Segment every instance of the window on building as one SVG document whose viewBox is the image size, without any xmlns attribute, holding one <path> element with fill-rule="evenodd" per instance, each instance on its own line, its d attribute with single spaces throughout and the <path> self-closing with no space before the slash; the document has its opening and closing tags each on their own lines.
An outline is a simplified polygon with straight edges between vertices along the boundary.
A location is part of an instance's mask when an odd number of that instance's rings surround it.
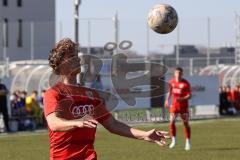
<svg viewBox="0 0 240 160">
<path fill-rule="evenodd" d="M 8 0 L 3 0 L 3 6 L 8 6 Z"/>
<path fill-rule="evenodd" d="M 8 38 L 9 34 L 9 32 L 8 34 L 9 30 L 8 28 L 9 28 L 8 24 L 8 20 L 6 17 L 4 20 L 3 31 L 4 31 L 3 35 L 4 39 L 3 44 L 4 47 L 8 47 L 9 43 L 8 45 L 9 37 Z"/>
<path fill-rule="evenodd" d="M 18 7 L 22 7 L 22 0 L 17 0 L 17 5 Z"/>
<path fill-rule="evenodd" d="M 18 36 L 17 43 L 18 47 L 22 47 L 23 45 L 23 41 L 22 34 L 23 36 L 22 31 L 22 19 L 19 19 L 18 22 Z"/>
</svg>

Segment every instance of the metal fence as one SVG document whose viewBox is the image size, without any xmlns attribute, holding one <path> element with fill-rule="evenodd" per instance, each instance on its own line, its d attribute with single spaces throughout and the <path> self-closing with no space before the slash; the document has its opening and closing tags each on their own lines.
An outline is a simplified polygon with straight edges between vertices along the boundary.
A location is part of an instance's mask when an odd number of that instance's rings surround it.
<svg viewBox="0 0 240 160">
<path fill-rule="evenodd" d="M 167 58 L 163 60 L 164 65 L 165 65 L 170 69 L 179 66 L 183 68 L 185 74 L 190 75 L 199 74 L 200 71 L 204 68 L 208 66 L 208 61 L 207 57 L 196 57 L 194 58 L 179 58 L 179 62 L 177 64 L 177 60 L 174 58 Z M 215 58 L 210 58 L 209 65 L 216 65 L 216 66 L 221 64 L 230 65 L 234 65 L 235 63 L 235 58 L 233 57 L 213 57 Z"/>
</svg>

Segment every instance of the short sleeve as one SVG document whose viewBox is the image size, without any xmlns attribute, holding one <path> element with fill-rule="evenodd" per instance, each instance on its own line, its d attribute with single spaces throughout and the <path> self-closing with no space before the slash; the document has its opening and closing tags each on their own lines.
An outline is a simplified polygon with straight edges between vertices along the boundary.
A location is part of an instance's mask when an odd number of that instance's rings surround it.
<svg viewBox="0 0 240 160">
<path fill-rule="evenodd" d="M 58 104 L 58 93 L 56 91 L 52 90 L 49 90 L 45 92 L 43 100 L 44 106 L 44 114 L 46 118 L 49 114 L 54 113 Z"/>
</svg>

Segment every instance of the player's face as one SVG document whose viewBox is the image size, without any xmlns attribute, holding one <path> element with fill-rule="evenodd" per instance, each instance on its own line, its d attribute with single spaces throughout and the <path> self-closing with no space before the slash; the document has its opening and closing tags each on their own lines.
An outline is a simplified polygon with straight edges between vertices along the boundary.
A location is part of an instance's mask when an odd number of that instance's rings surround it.
<svg viewBox="0 0 240 160">
<path fill-rule="evenodd" d="M 36 101 L 37 98 L 37 94 L 35 93 L 33 93 L 32 96 Z"/>
<path fill-rule="evenodd" d="M 223 87 L 223 92 L 226 92 L 227 91 L 227 87 Z"/>
<path fill-rule="evenodd" d="M 66 53 L 63 58 L 63 61 L 61 65 L 60 66 L 60 71 L 62 75 L 76 75 L 81 72 L 80 63 L 80 58 L 78 56 L 78 52 L 76 51 L 74 52 Z"/>
<path fill-rule="evenodd" d="M 174 75 L 176 79 L 181 79 L 182 77 L 182 72 L 178 70 L 175 70 Z"/>
</svg>

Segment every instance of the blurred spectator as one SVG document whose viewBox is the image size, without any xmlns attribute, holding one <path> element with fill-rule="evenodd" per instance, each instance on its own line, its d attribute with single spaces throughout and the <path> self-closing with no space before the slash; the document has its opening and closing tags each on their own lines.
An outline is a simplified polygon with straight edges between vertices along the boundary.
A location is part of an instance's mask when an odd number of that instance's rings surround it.
<svg viewBox="0 0 240 160">
<path fill-rule="evenodd" d="M 26 91 L 22 91 L 22 93 L 21 91 L 18 99 L 20 114 L 19 112 L 19 130 L 33 130 L 34 128 L 34 124 L 29 123 L 27 122 L 31 121 L 31 117 L 29 117 L 28 112 L 26 110 L 26 101 L 27 93 Z"/>
<path fill-rule="evenodd" d="M 237 112 L 234 105 L 235 105 L 236 97 L 235 99 L 235 94 L 233 90 L 232 91 L 230 86 L 226 86 L 228 87 L 224 87 L 226 88 L 227 100 L 227 105 L 226 103 L 227 107 L 226 105 L 227 109 L 227 113 L 225 114 L 229 115 L 233 115 L 237 113 Z"/>
<path fill-rule="evenodd" d="M 219 86 L 219 98 L 220 102 L 219 111 L 220 115 L 224 115 L 227 114 L 227 109 L 228 103 L 226 91 L 226 88 L 221 86 L 220 88 Z"/>
<path fill-rule="evenodd" d="M 44 95 L 46 91 L 47 90 L 42 90 L 40 98 L 40 104 L 42 105 L 40 105 L 42 108 L 42 112 L 41 116 L 42 122 L 42 127 L 46 128 L 47 127 L 47 123 L 45 117 L 43 113 L 44 107 L 43 101 Z"/>
<path fill-rule="evenodd" d="M 237 107 L 238 95 L 238 87 L 237 86 L 235 87 L 231 90 L 231 95 L 232 99 L 231 97 L 233 106 L 234 107 L 236 111 Z"/>
<path fill-rule="evenodd" d="M 26 102 L 27 92 L 26 91 L 22 91 L 19 97 L 20 105 L 21 103 L 20 107 L 20 111 L 21 113 L 19 114 L 24 115 L 26 115 Z"/>
<path fill-rule="evenodd" d="M 43 102 L 44 94 L 46 91 L 47 90 L 42 90 L 41 94 L 38 99 L 39 104 L 41 108 L 42 110 L 43 108 Z"/>
<path fill-rule="evenodd" d="M 7 97 L 8 91 L 5 85 L 1 83 L 1 79 L 0 82 L 0 112 L 2 113 L 5 127 L 6 131 L 6 132 L 10 132 L 9 123 L 8 107 L 7 106 Z"/>
<path fill-rule="evenodd" d="M 237 101 L 236 108 L 239 113 L 240 111 L 240 85 L 238 85 L 237 88 Z"/>
<path fill-rule="evenodd" d="M 231 115 L 235 115 L 237 112 L 235 106 L 236 96 L 234 87 L 232 90 L 230 86 L 227 87 L 228 98 L 229 104 L 230 104 L 228 108 L 228 114 Z"/>
<path fill-rule="evenodd" d="M 223 86 L 219 88 L 219 96 L 220 102 L 219 111 L 220 115 L 234 115 L 238 112 L 237 111 L 236 109 L 239 103 L 239 96 L 240 96 L 238 91 L 238 87 L 234 87 L 232 90 L 230 86 Z"/>
<path fill-rule="evenodd" d="M 18 97 L 15 91 L 10 97 L 10 103 L 11 111 L 11 115 L 14 116 L 14 117 L 19 115 L 19 112 L 17 103 Z"/>
<path fill-rule="evenodd" d="M 18 127 L 17 127 L 19 131 L 30 130 L 34 129 L 34 125 L 27 122 L 31 121 L 31 117 L 29 117 L 28 112 L 26 110 L 26 95 L 27 95 L 26 91 L 22 91 L 22 92 L 17 90 L 11 95 L 10 99 L 11 109 L 12 116 L 11 118 L 13 123 L 13 121 L 16 122 L 12 124 L 18 123 L 17 124 Z"/>
<path fill-rule="evenodd" d="M 42 91 L 41 96 L 38 97 L 38 95 L 37 91 L 33 91 L 31 95 L 27 97 L 27 93 L 28 92 L 24 91 L 17 90 L 13 92 L 13 93 L 10 97 L 11 112 L 12 118 L 11 116 L 11 121 L 14 126 L 14 129 L 17 125 L 17 130 L 15 129 L 13 130 L 15 131 L 19 130 L 20 131 L 29 130 L 33 130 L 37 127 L 42 127 L 43 125 L 42 110 L 41 106 L 43 106 L 43 97 L 45 90 Z"/>
<path fill-rule="evenodd" d="M 26 107 L 25 107 L 27 112 L 28 112 L 29 115 L 33 116 L 34 120 L 34 123 L 37 125 L 41 125 L 42 122 L 41 115 L 42 112 L 40 106 L 38 102 L 38 93 L 37 91 L 33 91 L 31 95 L 32 96 L 27 97 L 26 100 Z"/>
<path fill-rule="evenodd" d="M 238 85 L 234 88 L 235 92 L 234 90 L 235 94 L 235 102 L 234 106 L 235 108 L 237 113 L 240 113 L 240 86 Z"/>
</svg>

